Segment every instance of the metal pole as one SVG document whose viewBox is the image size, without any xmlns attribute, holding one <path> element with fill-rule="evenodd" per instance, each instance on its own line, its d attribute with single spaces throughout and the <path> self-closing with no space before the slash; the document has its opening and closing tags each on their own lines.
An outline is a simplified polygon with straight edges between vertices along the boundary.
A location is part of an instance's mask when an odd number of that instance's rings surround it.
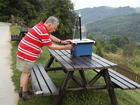
<svg viewBox="0 0 140 105">
<path fill-rule="evenodd" d="M 79 12 L 79 26 L 80 36 L 80 40 L 82 40 L 82 36 L 81 29 L 81 14 Z"/>
</svg>

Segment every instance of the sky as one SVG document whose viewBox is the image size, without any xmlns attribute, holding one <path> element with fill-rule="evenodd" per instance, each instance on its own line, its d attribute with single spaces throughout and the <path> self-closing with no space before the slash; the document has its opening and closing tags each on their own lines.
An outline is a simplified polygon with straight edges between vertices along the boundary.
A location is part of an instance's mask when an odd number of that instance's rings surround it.
<svg viewBox="0 0 140 105">
<path fill-rule="evenodd" d="M 72 3 L 74 3 L 74 8 L 75 10 L 85 8 L 92 7 L 90 8 L 101 6 L 117 7 L 122 7 L 126 6 L 135 7 L 140 7 L 140 0 L 71 0 Z"/>
</svg>

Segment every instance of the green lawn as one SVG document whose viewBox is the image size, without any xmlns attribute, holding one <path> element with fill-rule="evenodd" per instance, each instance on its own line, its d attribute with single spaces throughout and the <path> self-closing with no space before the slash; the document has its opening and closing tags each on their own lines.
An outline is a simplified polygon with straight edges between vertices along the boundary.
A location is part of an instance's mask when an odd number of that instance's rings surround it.
<svg viewBox="0 0 140 105">
<path fill-rule="evenodd" d="M 92 90 L 93 91 L 85 91 L 69 92 L 66 94 L 64 99 L 62 105 L 111 105 L 109 96 L 107 90 L 100 90 L 96 91 Z M 115 89 L 116 96 L 118 100 L 119 105 L 140 105 L 140 90 L 128 90 L 124 91 L 120 89 Z M 40 96 L 28 101 L 24 101 L 21 99 L 19 99 L 18 104 L 19 105 L 53 105 L 54 101 L 57 96 Z M 14 83 L 16 91 L 18 91 L 19 87 L 19 81 L 21 73 L 21 72 L 16 69 L 16 55 L 18 43 L 13 41 L 14 42 L 11 42 L 12 47 L 11 51 L 12 61 L 13 61 L 12 66 L 13 74 L 12 79 Z M 57 72 L 52 71 L 48 73 L 57 87 L 60 87 L 63 81 L 62 81 L 65 76 L 65 74 L 61 71 L 55 71 Z M 47 62 L 49 57 L 49 55 L 47 47 L 44 47 L 43 50 L 43 57 L 36 61 L 38 62 L 35 63 L 39 63 L 43 64 L 44 67 Z M 18 34 L 18 32 L 19 32 L 15 26 L 11 26 L 11 33 Z M 86 74 L 88 77 L 88 79 L 92 78 L 95 74 L 91 71 L 87 71 Z M 54 62 L 52 66 L 59 66 L 59 64 L 55 62 Z M 97 83 L 103 82 L 101 78 Z M 71 83 L 71 85 L 76 85 L 73 83 Z M 29 88 L 31 89 L 31 84 Z M 77 75 L 76 73 L 75 75 Z"/>
</svg>

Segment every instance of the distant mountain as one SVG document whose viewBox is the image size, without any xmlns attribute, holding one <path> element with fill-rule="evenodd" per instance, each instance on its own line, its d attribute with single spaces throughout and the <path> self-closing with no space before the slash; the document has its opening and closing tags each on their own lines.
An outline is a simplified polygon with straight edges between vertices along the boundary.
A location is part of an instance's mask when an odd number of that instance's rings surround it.
<svg viewBox="0 0 140 105">
<path fill-rule="evenodd" d="M 140 7 L 136 7 L 138 8 L 133 8 L 138 12 L 140 12 Z"/>
<path fill-rule="evenodd" d="M 135 41 L 140 42 L 140 13 L 134 13 L 126 15 L 125 15 L 113 17 L 104 18 L 104 19 L 98 21 L 92 22 L 86 25 L 87 33 L 89 35 L 94 35 L 96 37 L 103 38 L 107 38 L 113 35 L 120 35 L 125 36 L 129 38 L 134 40 Z"/>
<path fill-rule="evenodd" d="M 82 21 L 82 25 L 84 25 L 90 22 L 91 22 L 103 19 L 108 17 L 112 17 L 117 16 L 124 15 L 132 13 L 135 13 L 136 11 L 135 9 L 128 6 L 126 7 L 113 8 L 111 7 L 102 6 L 98 7 L 90 8 L 79 9 L 81 10 L 76 10 L 76 12 L 80 12 L 81 13 Z"/>
</svg>

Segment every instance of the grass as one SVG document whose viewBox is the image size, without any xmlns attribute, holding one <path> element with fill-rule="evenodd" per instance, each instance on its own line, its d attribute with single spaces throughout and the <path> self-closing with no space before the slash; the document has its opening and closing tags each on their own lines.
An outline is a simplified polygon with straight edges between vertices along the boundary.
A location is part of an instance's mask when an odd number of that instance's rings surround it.
<svg viewBox="0 0 140 105">
<path fill-rule="evenodd" d="M 93 90 L 91 91 L 83 91 L 69 92 L 66 94 L 62 103 L 62 105 L 111 105 L 109 96 L 107 90 L 99 90 L 97 91 Z M 118 102 L 119 105 L 140 105 L 140 90 L 133 90 L 123 91 L 119 89 L 115 89 L 115 91 Z M 18 104 L 19 105 L 53 105 L 54 102 L 57 96 L 40 96 L 28 101 L 24 101 L 21 99 L 19 99 Z M 16 54 L 17 50 L 18 42 L 11 42 L 12 47 L 11 54 L 13 63 L 12 64 L 13 75 L 12 78 L 13 81 L 15 86 L 15 90 L 18 91 L 19 87 L 19 81 L 21 73 L 21 72 L 16 69 Z M 63 79 L 65 76 L 65 75 L 62 71 L 58 71 L 54 72 L 52 70 L 49 74 L 51 78 L 57 87 L 60 87 L 63 81 Z M 47 47 L 44 47 L 43 50 L 43 56 L 42 58 L 37 60 L 36 63 L 40 63 L 43 64 L 44 67 L 50 57 L 49 54 Z M 92 78 L 94 74 L 92 71 L 88 70 L 90 71 L 86 71 L 85 75 L 87 75 L 88 79 L 88 80 Z M 15 30 L 14 32 L 18 32 L 18 30 L 15 26 L 11 26 L 11 30 Z M 60 65 L 56 62 L 54 62 L 52 66 L 58 66 Z M 104 81 L 101 79 L 96 83 L 101 83 Z M 75 85 L 72 81 L 71 85 Z M 29 87 L 31 90 L 31 85 Z M 12 34 L 13 31 L 11 31 Z M 74 74 L 77 75 L 77 73 Z M 17 34 L 19 33 L 14 33 Z"/>
<path fill-rule="evenodd" d="M 132 69 L 135 73 L 140 74 L 140 69 L 139 71 L 140 65 L 140 58 L 139 54 L 136 54 L 136 55 L 132 57 L 128 57 L 126 58 L 121 55 L 123 54 L 117 54 L 109 53 L 107 54 L 106 55 L 107 59 L 109 59 L 111 61 L 121 65 L 124 65 Z"/>
</svg>

